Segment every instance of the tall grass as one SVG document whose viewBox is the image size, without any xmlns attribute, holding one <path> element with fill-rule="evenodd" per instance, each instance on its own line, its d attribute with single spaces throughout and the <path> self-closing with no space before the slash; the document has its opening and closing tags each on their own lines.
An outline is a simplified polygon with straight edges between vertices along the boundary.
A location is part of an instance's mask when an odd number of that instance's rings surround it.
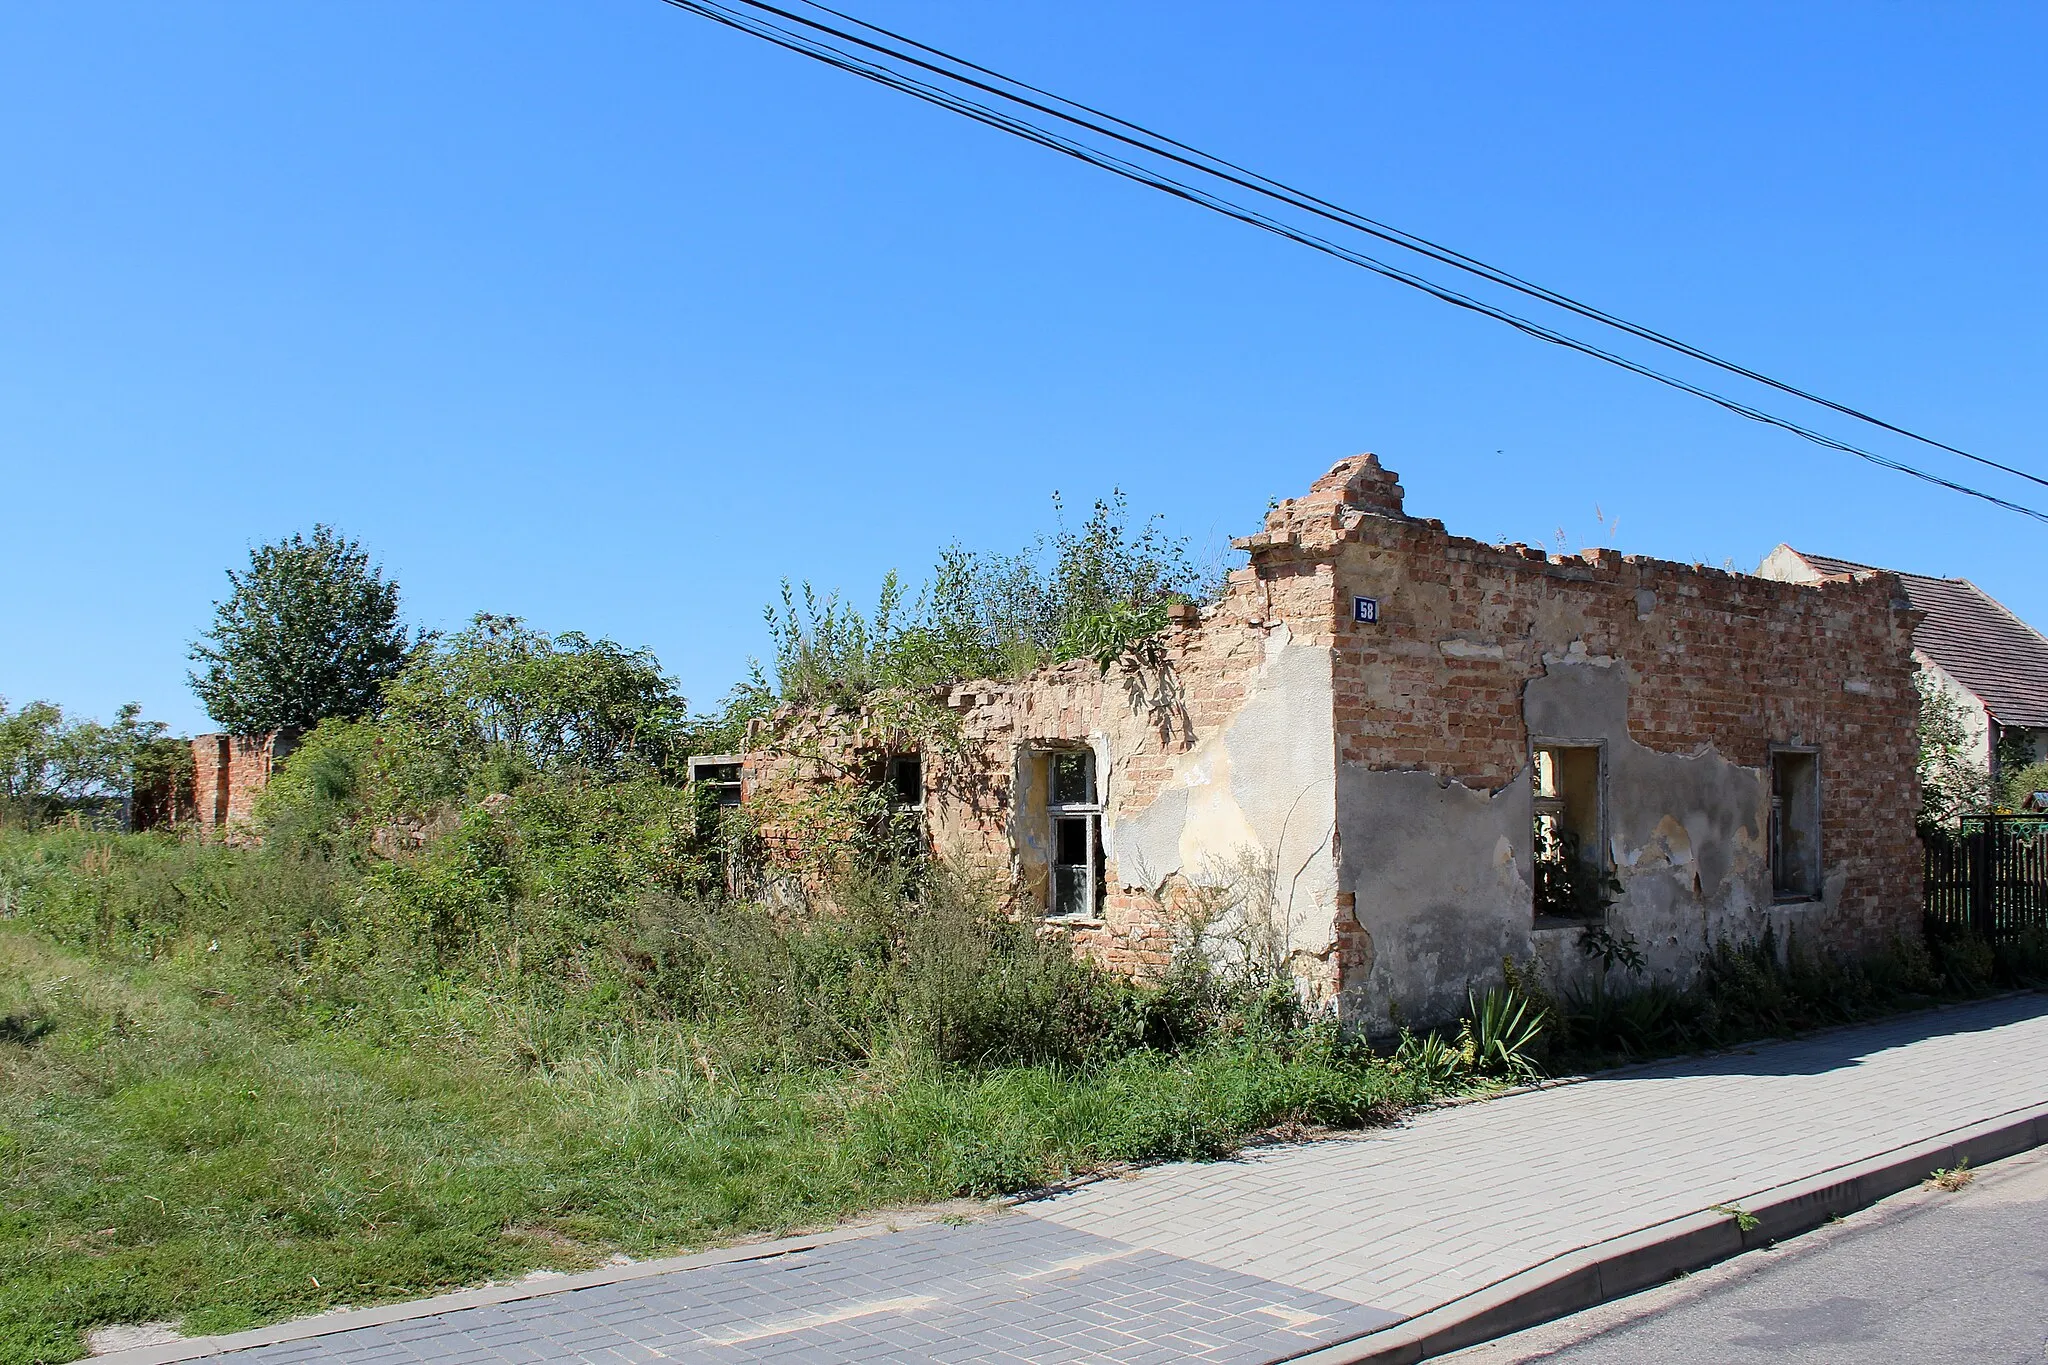
<svg viewBox="0 0 2048 1365">
<path fill-rule="evenodd" d="M 1148 987 L 1109 977 L 991 909 L 990 889 L 946 869 L 871 868 L 835 895 L 841 914 L 806 916 L 705 896 L 701 854 L 675 834 L 679 807 L 663 790 L 536 784 L 465 813 L 419 852 L 382 859 L 347 839 L 275 840 L 267 852 L 79 830 L 0 834 L 0 1365 L 73 1359 L 94 1324 L 167 1319 L 204 1332 L 551 1267 L 566 1268 L 818 1223 L 877 1206 L 1023 1191 L 1113 1163 L 1224 1155 L 1264 1131 L 1378 1122 L 1444 1091 L 1518 1077 L 1545 1042 L 1560 1065 L 1672 1052 L 1857 1018 L 2048 973 L 2048 945 L 1907 947 L 1859 965 L 1827 962 L 1768 943 L 1722 947 L 1692 991 L 1610 989 L 1551 1001 L 1527 983 L 1477 999 L 1465 1029 L 1376 1057 L 1269 980 L 1221 977 L 1193 961 Z"/>
<path fill-rule="evenodd" d="M 874 1206 L 1020 1191 L 1110 1163 L 1224 1154 L 1275 1125 L 1374 1123 L 1427 1098 L 1445 1083 L 1374 1058 L 1331 1028 L 1211 980 L 1145 990 L 1108 977 L 990 910 L 985 889 L 942 870 L 917 879 L 883 869 L 843 895 L 845 914 L 792 919 L 762 906 L 703 900 L 663 870 L 658 821 L 605 821 L 561 793 L 536 793 L 399 863 L 76 831 L 0 836 L 0 1364 L 74 1358 L 93 1324 L 169 1319 L 192 1331 L 230 1330 L 280 1316 L 425 1292 L 544 1266 L 564 1268 L 822 1222 Z"/>
</svg>

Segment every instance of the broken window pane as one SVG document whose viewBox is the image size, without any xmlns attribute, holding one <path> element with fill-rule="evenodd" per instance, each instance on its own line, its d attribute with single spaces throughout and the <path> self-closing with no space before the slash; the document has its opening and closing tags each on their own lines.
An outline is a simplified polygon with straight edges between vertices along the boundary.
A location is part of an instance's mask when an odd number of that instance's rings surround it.
<svg viewBox="0 0 2048 1365">
<path fill-rule="evenodd" d="M 1059 817 L 1055 820 L 1055 847 L 1051 913 L 1055 915 L 1092 917 L 1099 912 L 1099 815 L 1085 814 Z"/>
<path fill-rule="evenodd" d="M 890 792 L 892 803 L 900 807 L 921 809 L 923 805 L 923 785 L 920 755 L 897 755 L 890 759 L 889 768 Z"/>
<path fill-rule="evenodd" d="M 1048 913 L 1058 916 L 1094 917 L 1100 914 L 1104 883 L 1101 817 L 1093 754 L 1085 751 L 1055 751 L 1044 756 L 1047 767 L 1046 810 L 1051 838 Z"/>
<path fill-rule="evenodd" d="M 735 757 L 721 755 L 692 757 L 688 765 L 690 780 L 711 793 L 716 804 L 722 807 L 739 806 L 742 798 L 742 761 Z"/>
</svg>

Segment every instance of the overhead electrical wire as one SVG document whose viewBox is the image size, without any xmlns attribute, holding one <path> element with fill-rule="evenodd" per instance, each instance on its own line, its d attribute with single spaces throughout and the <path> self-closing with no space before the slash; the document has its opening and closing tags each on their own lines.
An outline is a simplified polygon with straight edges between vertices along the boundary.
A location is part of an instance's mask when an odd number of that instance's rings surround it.
<svg viewBox="0 0 2048 1365">
<path fill-rule="evenodd" d="M 1772 377 L 1513 274 L 1444 245 L 1354 211 L 1110 113 L 1067 98 L 813 0 L 805 0 L 809 7 L 966 70 L 1056 103 L 1050 106 L 891 49 L 797 13 L 755 0 L 739 0 L 749 8 L 770 13 L 830 35 L 897 58 L 1077 126 L 1117 140 L 1348 227 L 1720 369 L 1936 449 L 2047 487 L 2048 479 L 1967 451 Z M 1079 118 L 1064 110 L 1076 110 L 1090 117 Z"/>
<path fill-rule="evenodd" d="M 1573 350 L 1833 450 L 2047 523 L 2048 514 L 1804 426 L 1501 308 L 1202 188 L 840 47 L 832 39 L 968 87 L 1343 225 L 1754 381 L 1969 460 L 2048 487 L 2048 480 L 1925 437 L 1778 381 L 1518 278 L 1440 245 L 1371 220 L 1142 128 L 820 5 L 812 7 L 900 43 L 1131 130 L 1129 135 L 1023 97 L 916 56 L 758 0 L 663 0 L 671 6 L 692 13 L 1305 246 L 1508 325 L 1541 340 Z M 775 19 L 798 24 L 810 33 L 794 32 Z"/>
</svg>

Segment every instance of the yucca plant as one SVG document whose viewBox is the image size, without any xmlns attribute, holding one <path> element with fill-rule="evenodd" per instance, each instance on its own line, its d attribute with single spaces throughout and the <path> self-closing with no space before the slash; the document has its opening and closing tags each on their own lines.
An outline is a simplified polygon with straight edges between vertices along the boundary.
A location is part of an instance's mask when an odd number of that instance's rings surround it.
<svg viewBox="0 0 2048 1365">
<path fill-rule="evenodd" d="M 1410 1075 L 1431 1089 L 1449 1089 L 1467 1072 L 1467 1059 L 1460 1049 L 1434 1033 L 1416 1035 L 1404 1030 L 1393 1058 L 1394 1068 Z"/>
<path fill-rule="evenodd" d="M 1471 1068 L 1478 1073 L 1520 1080 L 1534 1079 L 1542 1074 L 1532 1055 L 1546 1023 L 1546 1014 L 1513 987 L 1497 987 L 1478 997 L 1468 993 L 1470 1012 L 1463 1033 Z"/>
</svg>

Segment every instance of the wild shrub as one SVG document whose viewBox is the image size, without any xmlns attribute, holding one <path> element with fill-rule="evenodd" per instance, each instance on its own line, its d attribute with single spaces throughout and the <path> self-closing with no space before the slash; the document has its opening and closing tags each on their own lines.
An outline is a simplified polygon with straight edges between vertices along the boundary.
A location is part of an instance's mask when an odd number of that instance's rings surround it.
<svg viewBox="0 0 2048 1365">
<path fill-rule="evenodd" d="M 139 704 L 123 704 L 111 726 L 65 714 L 61 707 L 45 701 L 28 702 L 10 712 L 4 698 L 0 698 L 0 827 L 37 828 L 57 820 L 117 829 L 123 824 L 124 805 L 132 799 L 170 794 L 181 781 L 190 790 L 190 749 L 182 741 L 166 738 L 164 722 L 142 720 Z"/>
<path fill-rule="evenodd" d="M 1968 998 L 1999 984 L 2024 984 L 2025 953 L 2016 944 L 1998 953 L 1968 937 L 1936 942 L 1931 948 L 1916 940 L 1897 940 L 1884 949 L 1853 958 L 1814 953 L 1795 941 L 1782 948 L 1769 930 L 1746 943 L 1719 942 L 1709 951 L 1694 982 L 1682 991 L 1659 981 L 1618 988 L 1607 973 L 1565 993 L 1560 1046 L 1581 1063 L 1614 1057 L 1633 1058 L 1721 1046 L 1849 1022 L 1945 999 Z"/>
<path fill-rule="evenodd" d="M 784 916 L 763 905 L 660 896 L 643 903 L 638 931 L 624 952 L 640 993 L 669 1017 L 690 1021 L 710 1033 L 751 1039 L 756 1064 L 807 1065 L 870 1060 L 893 1053 L 951 1066 L 983 1067 L 1046 1063 L 1077 1065 L 1133 1046 L 1140 1028 L 1132 987 L 996 911 L 984 885 L 942 865 L 915 875 L 892 867 L 869 871 L 834 895 L 838 913 Z"/>
<path fill-rule="evenodd" d="M 957 682 L 979 678 L 1011 678 L 1066 659 L 1091 658 L 1106 671 L 1166 628 L 1169 603 L 1193 600 L 1212 590 L 1189 557 L 1186 540 L 1167 535 L 1157 517 L 1138 524 L 1120 491 L 1096 503 L 1082 526 L 1069 527 L 1056 496 L 1057 529 L 1014 555 L 947 547 L 924 586 L 911 598 L 894 572 L 885 576 L 873 613 L 811 586 L 783 583 L 780 605 L 763 611 L 775 649 L 773 664 L 727 698 L 727 710 L 763 715 L 771 699 L 813 707 L 856 707 L 890 694 L 923 695 Z M 735 726 L 710 724 L 706 730 L 731 736 Z"/>
<path fill-rule="evenodd" d="M 1996 978 L 2018 986 L 2037 987 L 2048 983 L 2048 930 L 2030 930 L 2016 938 L 1999 944 L 1993 953 Z"/>
<path fill-rule="evenodd" d="M 1980 740 L 1974 736 L 1963 704 L 1924 669 L 1918 669 L 1913 679 L 1919 698 L 1917 774 L 1922 804 L 1916 818 L 1924 837 L 1951 837 L 1959 816 L 1984 810 L 1993 795 L 1989 775 L 1975 751 Z"/>
<path fill-rule="evenodd" d="M 253 819 L 274 851 L 331 857 L 359 854 L 369 836 L 382 733 L 373 723 L 332 717 L 305 734 L 254 801 Z"/>
<path fill-rule="evenodd" d="M 282 964 L 299 961 L 311 942 L 340 931 L 349 918 L 355 884 L 346 871 L 321 859 L 268 858 L 157 833 L 128 835 L 69 829 L 0 838 L 0 878 L 6 882 L 8 910 L 53 940 L 119 960 L 147 963 L 163 956 L 182 940 L 227 934 Z"/>
</svg>

